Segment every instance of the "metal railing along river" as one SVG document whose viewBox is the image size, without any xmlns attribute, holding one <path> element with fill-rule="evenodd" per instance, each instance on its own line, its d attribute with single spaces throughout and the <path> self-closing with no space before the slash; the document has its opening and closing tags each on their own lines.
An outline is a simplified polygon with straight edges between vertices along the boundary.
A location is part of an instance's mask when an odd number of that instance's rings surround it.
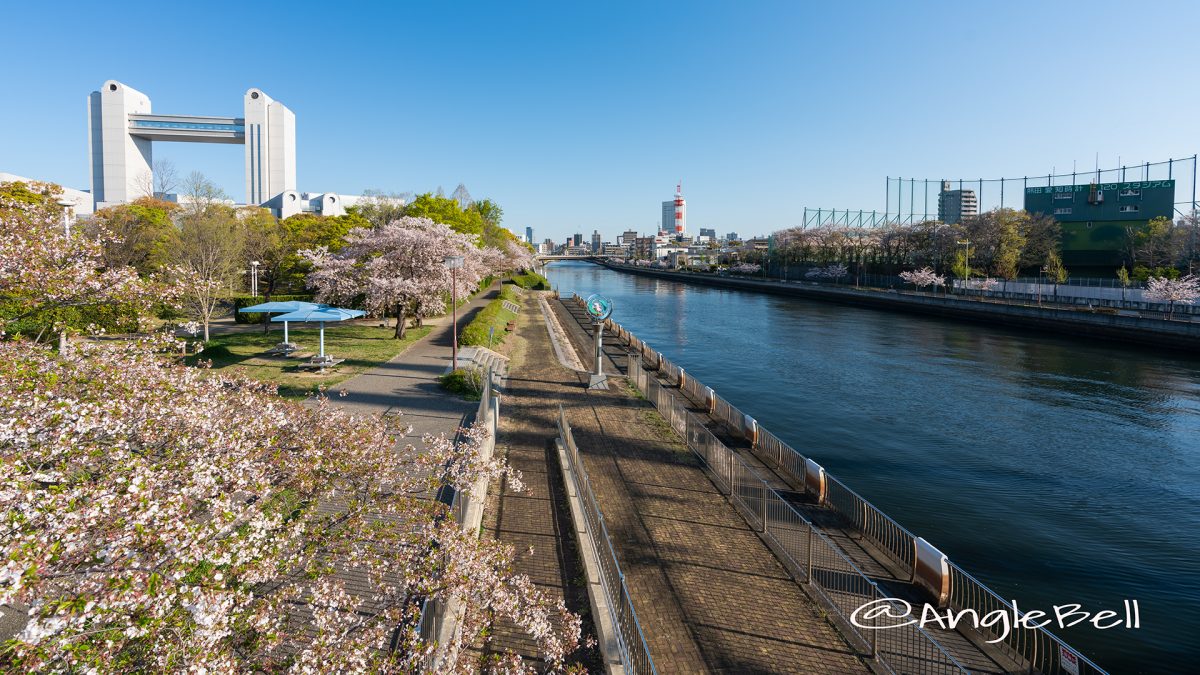
<svg viewBox="0 0 1200 675">
<path fill-rule="evenodd" d="M 640 675 L 657 673 L 620 567 L 600 509 L 592 489 L 587 472 L 579 456 L 579 450 L 564 412 L 560 405 L 558 420 L 558 429 L 570 470 L 576 478 L 578 494 L 600 575 L 599 583 L 605 595 L 611 621 L 616 628 L 614 637 L 622 664 L 627 672 Z"/>
<path fill-rule="evenodd" d="M 419 633 L 428 642 L 448 643 L 447 634 L 458 629 L 457 623 L 461 615 L 461 604 L 457 598 L 426 598 L 422 600 Z M 469 489 L 444 488 L 451 490 L 448 514 L 465 532 L 478 534 L 487 490 L 487 480 L 481 478 Z M 499 415 L 499 398 L 493 390 L 496 379 L 494 370 L 488 367 L 481 383 L 480 401 L 473 421 L 486 425 L 487 434 L 480 442 L 479 453 L 486 461 L 494 452 L 498 429 Z M 445 649 L 437 649 L 427 662 L 433 670 L 448 668 L 454 663 L 458 655 Z"/>
<path fill-rule="evenodd" d="M 924 630 L 907 634 L 906 651 L 895 647 L 897 629 L 864 631 L 851 623 L 850 616 L 855 608 L 886 597 L 840 550 L 703 425 L 671 391 L 679 392 L 727 426 L 732 436 L 746 440 L 755 456 L 802 488 L 816 503 L 837 513 L 864 539 L 870 541 L 931 596 L 931 604 L 957 611 L 971 610 L 981 618 L 992 612 L 1006 612 L 1010 617 L 1024 615 L 925 541 L 913 534 L 826 471 L 818 463 L 794 449 L 614 321 L 608 320 L 605 327 L 629 345 L 628 378 L 704 461 L 720 487 L 753 526 L 757 527 L 797 577 L 814 586 L 831 604 L 849 633 L 862 640 L 891 641 L 870 647 L 895 672 L 955 672 L 963 668 Z M 1005 637 L 996 625 L 996 630 L 980 627 L 977 637 L 997 641 L 990 646 L 1029 672 L 1050 675 L 1107 675 L 1105 671 L 1046 629 L 1014 625 Z M 897 662 L 901 654 L 926 654 L 917 663 Z M 652 370 L 662 376 L 669 386 L 661 385 Z"/>
</svg>

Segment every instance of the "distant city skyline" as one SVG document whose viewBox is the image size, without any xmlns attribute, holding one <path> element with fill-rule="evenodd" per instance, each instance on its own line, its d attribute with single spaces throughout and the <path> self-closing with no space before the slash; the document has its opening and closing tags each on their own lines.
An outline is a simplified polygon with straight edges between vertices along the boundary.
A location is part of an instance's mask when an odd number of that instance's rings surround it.
<svg viewBox="0 0 1200 675">
<path fill-rule="evenodd" d="M 88 189 L 87 96 L 109 78 L 153 95 L 155 113 L 228 115 L 230 93 L 260 86 L 295 112 L 298 188 L 315 192 L 451 192 L 461 181 L 476 198 L 493 198 L 505 209 L 504 225 L 520 234 L 527 227 L 553 241 L 597 229 L 610 242 L 627 229 L 649 234 L 660 227 L 658 214 L 681 177 L 687 193 L 689 235 L 701 228 L 757 234 L 800 224 L 803 207 L 884 210 L 886 176 L 946 179 L 1032 175 L 1108 166 L 1190 156 L 1200 149 L 1194 119 L 1200 94 L 1179 80 L 1200 8 L 1180 1 L 1130 7 L 1111 2 L 895 5 L 874 1 L 850 7 L 757 3 L 734 7 L 724 3 L 583 5 L 545 5 L 523 11 L 481 3 L 361 8 L 336 31 L 277 33 L 281 48 L 247 62 L 243 35 L 226 24 L 231 11 L 248 24 L 274 25 L 281 10 L 308 12 L 319 4 L 219 4 L 190 18 L 187 31 L 160 20 L 145 2 L 116 13 L 91 5 L 17 5 L 5 11 L 10 25 L 54 25 L 53 42 L 41 31 L 13 31 L 5 39 L 12 60 L 7 90 L 20 103 L 0 110 L 0 170 Z M 240 148 L 159 143 L 154 157 L 171 159 L 181 174 L 200 170 L 240 202 L 244 192 L 244 160 Z M 1095 37 L 1120 29 L 1116 55 L 1101 57 Z M 1065 89 L 1060 74 L 1084 79 L 1095 68 L 1094 90 Z M 956 83 L 952 102 L 943 95 L 948 74 Z M 320 49 L 286 48 L 318 39 Z"/>
</svg>

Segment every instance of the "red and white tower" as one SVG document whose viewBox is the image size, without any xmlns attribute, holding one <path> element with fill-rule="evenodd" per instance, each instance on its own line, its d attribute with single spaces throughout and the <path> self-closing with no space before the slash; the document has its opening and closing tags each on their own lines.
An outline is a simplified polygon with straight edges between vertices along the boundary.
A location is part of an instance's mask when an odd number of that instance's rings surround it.
<svg viewBox="0 0 1200 675">
<path fill-rule="evenodd" d="M 682 194 L 681 181 L 677 186 L 677 188 L 674 199 L 674 212 L 675 232 L 677 236 L 681 236 L 685 233 L 686 217 L 686 203 Z"/>
</svg>

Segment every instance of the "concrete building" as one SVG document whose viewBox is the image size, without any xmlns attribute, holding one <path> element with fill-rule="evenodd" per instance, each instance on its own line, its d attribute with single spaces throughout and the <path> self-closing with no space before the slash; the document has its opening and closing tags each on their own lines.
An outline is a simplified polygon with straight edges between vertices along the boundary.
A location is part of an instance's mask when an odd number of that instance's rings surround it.
<svg viewBox="0 0 1200 675">
<path fill-rule="evenodd" d="M 601 249 L 602 238 L 600 233 L 595 229 L 591 237 L 591 250 L 594 252 L 599 252 Z"/>
<path fill-rule="evenodd" d="M 295 116 L 287 107 L 272 99 L 259 89 L 251 88 L 244 95 L 242 117 L 220 117 L 153 113 L 149 96 L 115 80 L 108 80 L 88 98 L 90 158 L 92 193 L 97 208 L 131 201 L 153 193 L 153 142 L 174 142 L 239 144 L 244 146 L 246 204 L 265 204 L 286 192 L 296 190 Z"/>
<path fill-rule="evenodd" d="M 626 230 L 619 238 L 618 244 L 626 245 L 630 245 L 634 244 L 638 236 L 637 232 L 633 230 Z"/>
<path fill-rule="evenodd" d="M 740 238 L 737 232 L 731 232 L 727 233 L 725 237 L 726 241 L 740 241 Z"/>
<path fill-rule="evenodd" d="M 951 190 L 951 181 L 943 181 L 938 197 L 938 219 L 945 224 L 957 224 L 967 217 L 978 215 L 978 203 L 975 191 L 970 189 L 963 189 Z"/>
<path fill-rule="evenodd" d="M 71 217 L 85 216 L 92 215 L 94 206 L 92 196 L 89 192 L 75 189 L 64 186 L 60 186 L 63 192 L 61 201 L 72 203 L 69 207 Z M 43 181 L 0 171 L 0 183 L 12 183 L 19 182 L 28 184 L 36 182 L 53 183 L 53 181 Z"/>
<path fill-rule="evenodd" d="M 634 254 L 637 259 L 651 259 L 652 253 L 655 242 L 655 237 L 646 236 L 648 237 L 636 237 L 634 244 Z"/>
<path fill-rule="evenodd" d="M 525 241 L 530 244 L 534 244 L 534 239 L 533 230 L 531 226 L 527 226 L 525 230 Z"/>
<path fill-rule="evenodd" d="M 715 241 L 717 237 L 716 234 L 715 229 L 705 228 L 700 228 L 699 233 L 700 237 L 707 237 L 710 239 Z"/>
</svg>

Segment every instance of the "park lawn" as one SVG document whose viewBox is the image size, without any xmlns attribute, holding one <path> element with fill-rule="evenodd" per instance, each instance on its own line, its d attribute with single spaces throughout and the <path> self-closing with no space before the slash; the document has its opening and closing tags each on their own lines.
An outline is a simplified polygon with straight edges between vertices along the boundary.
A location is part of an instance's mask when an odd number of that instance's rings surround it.
<svg viewBox="0 0 1200 675">
<path fill-rule="evenodd" d="M 266 335 L 257 330 L 220 336 L 210 341 L 204 352 L 186 359 L 189 364 L 211 359 L 213 369 L 240 374 L 258 380 L 278 384 L 281 396 L 296 398 L 308 396 L 319 386 L 331 387 L 388 361 L 428 334 L 432 326 L 409 328 L 403 340 L 393 339 L 394 327 L 381 328 L 376 325 L 356 324 L 327 324 L 325 334 L 325 353 L 344 361 L 324 372 L 299 370 L 297 366 L 319 351 L 319 328 L 293 324 L 289 331 L 289 339 L 301 348 L 290 358 L 266 356 L 265 352 L 282 341 L 282 329 L 274 329 Z"/>
</svg>

